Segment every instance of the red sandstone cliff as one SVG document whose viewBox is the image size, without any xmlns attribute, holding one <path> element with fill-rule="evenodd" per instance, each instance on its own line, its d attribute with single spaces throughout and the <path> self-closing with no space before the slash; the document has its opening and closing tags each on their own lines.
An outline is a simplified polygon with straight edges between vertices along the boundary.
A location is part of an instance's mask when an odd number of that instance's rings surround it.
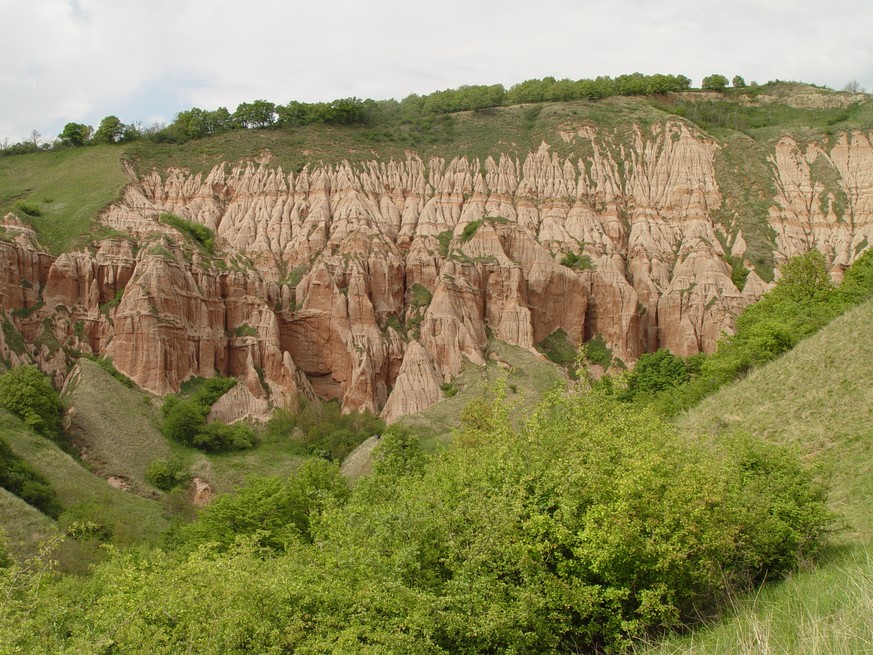
<svg viewBox="0 0 873 655">
<path fill-rule="evenodd" d="M 132 236 L 101 240 L 92 249 L 51 257 L 41 251 L 30 229 L 7 216 L 5 241 L 0 241 L 0 304 L 7 312 L 0 353 L 11 362 L 34 360 L 61 379 L 74 352 L 109 355 L 117 368 L 150 392 L 165 394 L 193 375 L 231 374 L 245 381 L 216 411 L 226 418 L 266 414 L 268 403 L 293 403 L 300 393 L 340 399 L 346 409 L 365 408 L 393 419 L 425 408 L 441 399 L 440 384 L 458 374 L 465 360 L 481 365 L 489 335 L 529 350 L 560 327 L 574 343 L 601 334 L 619 358 L 631 363 L 643 351 L 666 347 L 681 355 L 712 350 L 722 332 L 731 332 L 735 315 L 767 288 L 753 271 L 742 293 L 733 284 L 726 255 L 743 256 L 744 240 L 736 234 L 728 254 L 723 247 L 728 235 L 712 214 L 723 203 L 713 167 L 717 144 L 678 120 L 636 131 L 628 144 L 615 143 L 587 128 L 562 134 L 563 139 L 586 144 L 589 155 L 576 161 L 558 158 L 545 144 L 524 159 L 424 161 L 412 155 L 403 161 L 318 166 L 293 173 L 249 163 L 192 176 L 179 169 L 131 181 L 121 200 L 102 213 L 102 223 Z M 828 148 L 781 139 L 771 157 L 776 193 L 770 211 L 777 263 L 816 246 L 830 257 L 837 277 L 873 237 L 873 150 L 868 134 L 843 134 Z M 165 211 L 208 227 L 216 233 L 216 254 L 207 255 L 157 219 Z M 592 264 L 576 270 L 560 263 L 569 252 Z M 823 164 L 836 173 L 836 183 L 823 184 L 816 172 Z"/>
</svg>

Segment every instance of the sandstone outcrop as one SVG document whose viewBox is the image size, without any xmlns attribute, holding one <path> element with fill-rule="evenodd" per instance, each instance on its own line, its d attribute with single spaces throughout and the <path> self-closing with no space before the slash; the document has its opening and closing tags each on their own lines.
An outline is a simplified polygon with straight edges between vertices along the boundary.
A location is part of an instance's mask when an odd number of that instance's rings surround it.
<svg viewBox="0 0 873 655">
<path fill-rule="evenodd" d="M 546 143 L 524 158 L 424 160 L 410 153 L 405 160 L 313 166 L 291 174 L 265 163 L 243 163 L 193 175 L 178 169 L 133 180 L 120 200 L 101 214 L 102 223 L 131 236 L 101 240 L 91 249 L 51 257 L 40 250 L 30 229 L 11 215 L 4 220 L 5 240 L 0 242 L 0 300 L 7 316 L 0 351 L 9 362 L 34 360 L 60 377 L 76 352 L 110 356 L 117 368 L 147 390 L 164 395 L 192 376 L 231 375 L 242 381 L 213 411 L 226 420 L 264 416 L 271 404 L 293 404 L 301 395 L 341 400 L 344 409 L 368 409 L 392 420 L 440 401 L 440 386 L 458 374 L 466 361 L 482 365 L 490 337 L 530 350 L 560 328 L 574 344 L 601 335 L 617 357 L 630 364 L 643 352 L 666 347 L 681 355 L 713 350 L 720 335 L 733 329 L 735 316 L 769 287 L 755 271 L 750 271 L 742 292 L 732 283 L 730 259 L 742 261 L 748 238 L 713 219 L 723 200 L 713 165 L 719 145 L 682 120 L 669 120 L 621 135 L 569 124 L 559 135 L 586 155 L 562 159 Z M 829 143 L 802 144 L 786 136 L 777 143 L 770 159 L 776 191 L 768 217 L 775 236 L 777 264 L 815 247 L 827 254 L 837 278 L 873 238 L 873 148 L 870 134 L 840 134 Z M 168 212 L 214 231 L 216 248 L 211 254 L 159 218 Z M 19 331 L 28 348 L 9 342 Z"/>
</svg>

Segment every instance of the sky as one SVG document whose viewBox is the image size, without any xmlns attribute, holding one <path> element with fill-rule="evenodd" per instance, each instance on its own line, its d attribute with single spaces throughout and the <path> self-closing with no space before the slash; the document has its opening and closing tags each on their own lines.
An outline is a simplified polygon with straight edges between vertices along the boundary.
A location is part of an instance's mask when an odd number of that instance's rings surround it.
<svg viewBox="0 0 873 655">
<path fill-rule="evenodd" d="M 37 129 L 47 141 L 55 138 L 69 121 L 97 126 L 103 117 L 116 114 L 124 123 L 170 123 L 177 112 L 194 107 L 209 109 L 262 99 L 284 104 L 292 100 L 315 102 L 348 97 L 393 99 L 469 84 L 511 84 L 545 76 L 576 79 L 636 72 L 686 74 L 697 87 L 704 76 L 715 73 L 761 83 L 774 79 L 804 81 L 841 90 L 852 79 L 868 90 L 873 89 L 873 1 L 860 0 L 443 0 L 418 3 L 407 0 L 236 0 L 0 0 L 0 24 L 6 26 L 0 39 L 0 140 L 21 141 Z"/>
</svg>

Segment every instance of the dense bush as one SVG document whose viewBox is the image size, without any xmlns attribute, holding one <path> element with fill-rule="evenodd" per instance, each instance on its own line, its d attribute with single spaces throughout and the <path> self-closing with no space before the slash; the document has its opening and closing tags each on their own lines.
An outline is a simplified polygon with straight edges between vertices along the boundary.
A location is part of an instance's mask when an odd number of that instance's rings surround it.
<svg viewBox="0 0 873 655">
<path fill-rule="evenodd" d="M 219 420 L 214 420 L 205 424 L 195 436 L 191 445 L 206 452 L 224 452 L 244 450 L 254 447 L 256 443 L 256 438 L 251 428 L 244 424 L 229 425 Z"/>
<path fill-rule="evenodd" d="M 665 349 L 660 349 L 654 353 L 645 353 L 639 358 L 633 371 L 626 376 L 627 386 L 620 395 L 622 400 L 632 400 L 653 395 L 686 383 L 689 378 L 688 368 L 684 360 Z"/>
<path fill-rule="evenodd" d="M 553 395 L 522 431 L 511 427 L 499 402 L 486 405 L 468 447 L 453 447 L 426 461 L 402 437 L 385 443 L 388 452 L 373 476 L 361 479 L 351 494 L 331 464 L 315 461 L 290 480 L 257 479 L 238 493 L 220 497 L 177 535 L 180 552 L 118 552 L 86 579 L 10 587 L 0 611 L 0 640 L 14 651 L 89 652 L 110 643 L 117 652 L 478 653 L 616 652 L 641 635 L 679 625 L 741 585 L 795 569 L 799 559 L 816 553 L 830 521 L 822 490 L 795 456 L 745 437 L 711 445 L 686 440 L 652 414 L 603 399 Z"/>
<path fill-rule="evenodd" d="M 209 452 L 223 452 L 243 450 L 254 447 L 257 441 L 254 432 L 245 424 L 228 425 L 218 420 L 207 422 L 207 417 L 213 404 L 237 383 L 236 379 L 216 376 L 205 380 L 197 379 L 196 389 L 190 397 L 167 396 L 162 407 L 163 421 L 162 430 L 165 436 L 184 445 L 197 448 Z"/>
<path fill-rule="evenodd" d="M 305 402 L 297 413 L 286 410 L 276 410 L 267 427 L 267 436 L 276 439 L 294 438 L 294 434 L 302 435 L 302 445 L 305 452 L 337 462 L 341 461 L 366 439 L 372 436 L 382 434 L 385 429 L 384 421 L 366 412 L 354 411 L 344 414 L 336 401 L 322 403 L 316 402 Z"/>
<path fill-rule="evenodd" d="M 36 366 L 29 365 L 16 367 L 0 376 L 0 405 L 21 418 L 32 429 L 45 437 L 56 438 L 60 435 L 62 407 L 59 395 L 48 378 Z"/>
<path fill-rule="evenodd" d="M 169 491 L 176 487 L 187 484 L 189 477 L 188 469 L 183 463 L 177 460 L 158 459 L 150 463 L 146 472 L 146 480 L 156 487 L 165 491 Z"/>
<path fill-rule="evenodd" d="M 243 487 L 232 493 L 220 495 L 202 511 L 194 522 L 178 530 L 173 539 L 177 546 L 188 550 L 206 542 L 219 544 L 222 549 L 229 549 L 240 536 L 255 536 L 259 545 L 281 553 L 294 542 L 311 542 L 311 525 L 326 507 L 343 504 L 348 498 L 350 490 L 337 465 L 320 459 L 305 462 L 296 474 L 285 480 L 274 477 L 259 477 L 251 479 Z"/>
</svg>

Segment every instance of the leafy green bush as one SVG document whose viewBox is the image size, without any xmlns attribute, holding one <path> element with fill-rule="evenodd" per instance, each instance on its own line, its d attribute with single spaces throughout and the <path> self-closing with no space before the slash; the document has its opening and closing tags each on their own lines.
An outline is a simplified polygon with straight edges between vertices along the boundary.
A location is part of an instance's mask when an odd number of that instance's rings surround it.
<svg viewBox="0 0 873 655">
<path fill-rule="evenodd" d="M 38 206 L 31 202 L 20 200 L 14 203 L 15 208 L 27 215 L 33 217 L 38 217 L 42 215 L 42 211 Z"/>
<path fill-rule="evenodd" d="M 21 418 L 31 429 L 44 436 L 56 438 L 60 435 L 62 407 L 59 395 L 52 385 L 48 377 L 31 364 L 14 368 L 0 376 L 0 405 Z"/>
<path fill-rule="evenodd" d="M 163 432 L 167 437 L 184 445 L 193 446 L 196 438 L 205 424 L 208 409 L 191 400 L 182 400 L 174 396 L 169 396 L 165 399 L 162 409 L 164 420 L 162 427 Z"/>
<path fill-rule="evenodd" d="M 226 452 L 250 449 L 256 445 L 256 438 L 250 427 L 244 424 L 229 425 L 219 420 L 213 420 L 203 425 L 195 436 L 191 445 L 207 452 Z"/>
<path fill-rule="evenodd" d="M 612 363 L 613 357 L 613 352 L 607 345 L 605 340 L 602 335 L 596 334 L 584 344 L 584 352 L 586 359 L 592 363 L 600 366 L 605 369 L 608 369 Z"/>
<path fill-rule="evenodd" d="M 193 395 L 193 400 L 197 403 L 204 407 L 209 408 L 213 405 L 226 393 L 236 386 L 239 381 L 235 378 L 216 375 L 216 376 L 203 380 L 199 385 Z"/>
<path fill-rule="evenodd" d="M 470 241 L 484 222 L 484 219 L 480 219 L 469 222 L 463 229 L 459 239 L 461 243 L 466 243 Z"/>
<path fill-rule="evenodd" d="M 446 230 L 436 235 L 439 245 L 439 250 L 441 257 L 445 258 L 448 254 L 451 241 L 453 237 L 453 232 L 450 230 Z"/>
<path fill-rule="evenodd" d="M 304 403 L 298 413 L 294 414 L 287 410 L 277 410 L 268 423 L 267 434 L 272 438 L 290 437 L 298 429 L 303 436 L 303 445 L 308 453 L 334 461 L 341 461 L 366 439 L 374 435 L 382 434 L 385 429 L 384 421 L 366 412 L 352 411 L 344 415 L 338 402 L 333 401 L 324 403 L 312 402 Z"/>
<path fill-rule="evenodd" d="M 703 78 L 701 88 L 705 90 L 724 91 L 728 85 L 728 78 L 719 74 L 713 74 Z"/>
<path fill-rule="evenodd" d="M 179 530 L 175 542 L 186 549 L 208 542 L 220 545 L 222 549 L 230 548 L 240 536 L 255 535 L 260 546 L 280 552 L 296 541 L 311 542 L 311 523 L 324 509 L 346 502 L 350 492 L 348 485 L 335 464 L 318 459 L 305 462 L 294 476 L 284 480 L 274 477 L 258 477 L 252 479 L 234 493 L 220 495 L 199 514 L 195 522 Z"/>
<path fill-rule="evenodd" d="M 627 385 L 625 390 L 619 395 L 622 400 L 630 401 L 640 397 L 646 397 L 686 383 L 689 378 L 688 368 L 682 358 L 674 355 L 666 349 L 660 349 L 654 353 L 645 353 L 639 358 L 633 371 L 626 376 Z"/>
<path fill-rule="evenodd" d="M 159 222 L 169 225 L 173 227 L 183 234 L 191 238 L 208 254 L 212 254 L 214 247 L 214 236 L 212 230 L 203 225 L 190 221 L 170 213 L 162 213 L 159 218 Z"/>
<path fill-rule="evenodd" d="M 568 252 L 561 260 L 560 264 L 576 271 L 588 270 L 593 269 L 593 263 L 591 259 L 587 254 Z"/>
<path fill-rule="evenodd" d="M 442 383 L 441 382 L 440 387 L 443 393 L 447 398 L 455 396 L 460 390 L 455 382 L 451 381 L 452 382 Z"/>
<path fill-rule="evenodd" d="M 426 287 L 418 283 L 414 283 L 412 287 L 412 296 L 411 305 L 416 308 L 419 308 L 428 306 L 432 300 L 432 294 Z"/>
<path fill-rule="evenodd" d="M 146 472 L 146 479 L 156 487 L 165 491 L 169 491 L 177 487 L 186 485 L 190 477 L 186 466 L 180 460 L 173 460 L 159 459 L 150 463 Z"/>
<path fill-rule="evenodd" d="M 235 328 L 233 335 L 237 337 L 250 337 L 252 336 L 256 337 L 258 333 L 256 329 L 247 323 L 243 323 Z"/>
<path fill-rule="evenodd" d="M 161 409 L 164 417 L 162 428 L 164 435 L 182 444 L 209 452 L 222 452 L 248 449 L 256 446 L 256 438 L 250 427 L 242 424 L 228 425 L 218 420 L 207 423 L 206 419 L 213 404 L 237 383 L 237 379 L 215 376 L 204 380 L 200 378 L 188 386 L 196 387 L 189 399 L 176 396 L 167 396 Z"/>
<path fill-rule="evenodd" d="M 564 329 L 558 328 L 544 339 L 544 340 L 536 345 L 537 350 L 544 354 L 550 361 L 563 367 L 567 370 L 571 378 L 575 379 L 576 375 L 576 364 L 578 353 L 576 349 L 570 341 Z"/>
</svg>

